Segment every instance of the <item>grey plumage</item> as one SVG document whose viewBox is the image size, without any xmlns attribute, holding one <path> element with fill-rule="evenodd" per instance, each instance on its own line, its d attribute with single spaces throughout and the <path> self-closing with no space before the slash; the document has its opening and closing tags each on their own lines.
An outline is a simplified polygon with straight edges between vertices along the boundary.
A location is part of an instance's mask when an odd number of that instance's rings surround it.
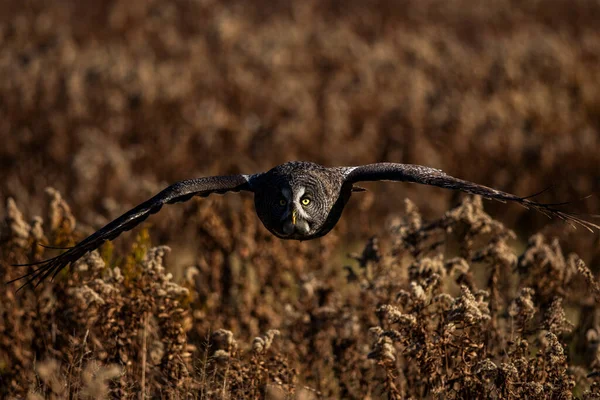
<svg viewBox="0 0 600 400">
<path fill-rule="evenodd" d="M 163 205 L 185 201 L 194 196 L 204 197 L 214 193 L 249 191 L 254 193 L 256 213 L 265 227 L 274 235 L 283 239 L 308 240 L 320 237 L 328 233 L 337 223 L 353 191 L 364 190 L 354 184 L 363 181 L 400 181 L 424 184 L 461 191 L 500 201 L 512 201 L 537 210 L 547 215 L 556 217 L 591 230 L 596 229 L 600 230 L 600 226 L 573 214 L 553 208 L 558 204 L 544 204 L 471 182 L 452 177 L 437 169 L 418 165 L 391 163 L 379 163 L 353 167 L 325 167 L 315 163 L 294 161 L 277 166 L 266 172 L 257 174 L 209 177 L 182 181 L 169 186 L 155 196 L 119 217 L 62 254 L 44 261 L 21 265 L 38 267 L 29 273 L 12 281 L 27 279 L 20 288 L 30 284 L 38 285 L 49 276 L 55 277 L 61 270 L 87 253 L 101 246 L 105 241 L 114 239 L 123 232 L 131 229 L 161 209 Z"/>
</svg>

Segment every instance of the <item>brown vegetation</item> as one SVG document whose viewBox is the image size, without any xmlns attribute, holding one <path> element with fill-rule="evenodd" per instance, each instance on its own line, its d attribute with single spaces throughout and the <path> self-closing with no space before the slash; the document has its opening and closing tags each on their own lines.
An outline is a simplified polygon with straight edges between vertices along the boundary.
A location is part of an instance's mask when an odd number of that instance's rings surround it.
<svg viewBox="0 0 600 400">
<path fill-rule="evenodd" d="M 516 235 L 484 212 L 480 198 L 469 198 L 437 220 L 426 223 L 413 203 L 406 201 L 405 216 L 391 222 L 385 247 L 373 237 L 345 270 L 330 264 L 333 242 L 312 246 L 299 242 L 285 250 L 258 229 L 242 232 L 226 228 L 218 211 L 207 209 L 199 226 L 213 225 L 212 234 L 224 243 L 240 240 L 256 244 L 244 253 L 231 252 L 223 245 L 206 243 L 197 265 L 188 267 L 181 285 L 165 269 L 166 246 L 148 247 L 148 235 L 142 230 L 128 256 L 123 260 L 108 251 L 92 252 L 58 277 L 56 282 L 16 295 L 9 286 L 1 292 L 3 322 L 0 333 L 0 361 L 3 393 L 34 398 L 103 397 L 109 392 L 116 397 L 133 397 L 141 391 L 153 397 L 200 398 L 361 398 L 365 397 L 416 398 L 572 398 L 573 392 L 589 399 L 600 394 L 587 374 L 600 368 L 598 321 L 587 314 L 596 308 L 595 294 L 600 290 L 592 273 L 574 253 L 566 257 L 556 242 L 548 242 L 542 234 L 533 236 L 520 256 L 508 244 Z M 40 217 L 29 224 L 11 199 L 2 230 L 2 263 L 11 263 L 44 256 L 30 252 L 42 237 L 54 244 L 60 238 L 69 241 L 73 216 L 56 191 L 49 189 L 48 231 L 41 230 Z M 4 282 L 20 273 L 14 269 L 2 268 L 0 277 Z M 256 228 L 256 221 L 245 226 Z"/>
<path fill-rule="evenodd" d="M 196 176 L 260 171 L 290 159 L 305 159 L 335 166 L 381 161 L 413 162 L 440 168 L 453 175 L 527 196 L 555 184 L 540 200 L 554 202 L 596 195 L 569 208 L 594 213 L 600 210 L 598 156 L 600 145 L 600 5 L 588 0 L 525 1 L 415 0 L 402 2 L 316 1 L 30 1 L 0 3 L 0 282 L 23 273 L 8 264 L 44 258 L 56 252 L 34 245 L 68 246 L 173 181 Z M 216 196 L 165 209 L 144 227 L 89 255 L 45 286 L 15 295 L 12 285 L 0 288 L 0 397 L 67 398 L 135 397 L 142 389 L 149 397 L 247 398 L 478 398 L 599 398 L 600 288 L 595 284 L 600 256 L 597 236 L 511 205 L 484 203 L 494 218 L 484 212 L 479 199 L 459 200 L 452 192 L 414 185 L 379 183 L 353 198 L 338 227 L 325 238 L 306 243 L 286 242 L 270 236 L 257 221 L 249 195 Z"/>
</svg>

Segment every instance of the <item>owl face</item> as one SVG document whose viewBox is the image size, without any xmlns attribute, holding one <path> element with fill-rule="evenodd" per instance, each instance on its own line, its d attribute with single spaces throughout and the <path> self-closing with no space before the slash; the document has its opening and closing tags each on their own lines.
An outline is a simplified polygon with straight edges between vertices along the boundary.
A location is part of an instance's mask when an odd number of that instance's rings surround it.
<svg viewBox="0 0 600 400">
<path fill-rule="evenodd" d="M 305 240 L 319 235 L 330 211 L 332 206 L 329 202 L 323 183 L 313 179 L 294 179 L 278 185 L 269 190 L 255 196 L 255 202 L 257 214 L 267 229 L 280 238 L 287 239 Z"/>
</svg>

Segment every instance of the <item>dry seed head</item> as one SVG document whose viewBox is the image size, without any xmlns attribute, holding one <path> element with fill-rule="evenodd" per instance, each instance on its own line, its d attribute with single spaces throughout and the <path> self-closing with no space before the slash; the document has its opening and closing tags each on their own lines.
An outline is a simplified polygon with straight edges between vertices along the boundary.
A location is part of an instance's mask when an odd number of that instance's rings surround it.
<svg viewBox="0 0 600 400">
<path fill-rule="evenodd" d="M 415 261 L 410 265 L 408 269 L 409 273 L 409 279 L 413 281 L 418 281 L 423 280 L 429 278 L 433 274 L 445 276 L 447 271 L 443 261 L 443 255 L 438 255 L 432 258 L 427 257 L 419 259 Z"/>
<path fill-rule="evenodd" d="M 387 337 L 383 337 L 382 339 L 382 343 L 381 356 L 383 360 L 393 362 L 396 360 L 396 351 L 391 339 Z"/>
<path fill-rule="evenodd" d="M 323 306 L 316 308 L 313 312 L 313 316 L 319 320 L 326 320 L 334 318 L 339 312 L 340 311 L 333 306 Z"/>
<path fill-rule="evenodd" d="M 120 376 L 123 373 L 120 367 L 114 364 L 106 366 L 103 366 L 94 361 L 90 361 L 83 370 L 82 374 L 83 386 L 82 393 L 84 396 L 96 399 L 102 399 L 107 398 L 109 391 L 108 381 Z"/>
<path fill-rule="evenodd" d="M 412 297 L 411 297 L 413 301 L 424 302 L 426 301 L 426 296 L 425 291 L 421 285 L 415 282 L 411 282 L 410 284 L 411 288 L 411 293 Z"/>
<path fill-rule="evenodd" d="M 405 246 L 409 244 L 405 239 L 410 236 L 419 231 L 422 226 L 422 218 L 416 205 L 409 199 L 404 199 L 405 209 L 405 215 L 401 218 L 395 218 L 391 221 L 390 228 L 391 232 L 398 236 L 397 243 L 401 246 Z"/>
<path fill-rule="evenodd" d="M 282 388 L 275 384 L 267 384 L 265 387 L 265 399 L 272 400 L 285 400 L 289 397 L 285 395 L 287 394 L 286 393 Z M 298 398 L 298 395 L 295 397 Z"/>
<path fill-rule="evenodd" d="M 82 258 L 76 262 L 74 268 L 78 271 L 85 271 L 100 272 L 104 270 L 106 266 L 105 262 L 100 256 L 97 250 L 95 250 L 89 253 L 88 253 Z"/>
<path fill-rule="evenodd" d="M 383 305 L 378 308 L 377 312 L 381 315 L 386 317 L 388 322 L 399 325 L 403 328 L 409 329 L 413 328 L 417 325 L 417 321 L 415 316 L 410 314 L 403 314 L 397 307 L 390 305 Z"/>
<path fill-rule="evenodd" d="M 467 274 L 470 270 L 470 266 L 468 262 L 464 258 L 460 257 L 455 257 L 446 261 L 445 266 L 446 270 L 450 273 L 458 272 L 460 274 Z"/>
<path fill-rule="evenodd" d="M 499 368 L 505 380 L 509 381 L 513 381 L 517 379 L 518 377 L 518 369 L 511 363 L 501 363 Z"/>
<path fill-rule="evenodd" d="M 543 349 L 547 357 L 547 359 L 551 365 L 559 365 L 564 364 L 566 359 L 564 353 L 564 349 L 557 337 L 553 332 L 547 332 L 543 335 L 543 339 L 540 340 Z"/>
<path fill-rule="evenodd" d="M 577 270 L 585 279 L 588 285 L 593 291 L 596 299 L 600 299 L 600 286 L 591 270 L 585 265 L 584 261 L 579 258 L 575 260 Z"/>
<path fill-rule="evenodd" d="M 382 334 L 382 336 L 385 336 L 389 338 L 394 342 L 399 342 L 403 340 L 406 336 L 401 333 L 397 330 L 393 329 L 388 329 L 390 330 L 385 330 Z"/>
<path fill-rule="evenodd" d="M 434 273 L 424 281 L 421 282 L 425 290 L 429 293 L 435 292 L 440 287 L 442 283 L 442 276 L 439 275 Z"/>
<path fill-rule="evenodd" d="M 491 216 L 484 212 L 483 207 L 482 198 L 479 196 L 468 196 L 464 198 L 459 206 L 445 213 L 445 218 L 452 222 L 447 226 L 451 230 L 453 229 L 453 225 L 464 223 L 468 228 L 469 232 L 471 236 L 486 234 L 494 232 L 500 232 L 504 233 L 509 231 L 499 222 L 492 219 Z"/>
<path fill-rule="evenodd" d="M 465 285 L 461 285 L 461 295 L 455 299 L 452 304 L 447 317 L 449 321 L 463 321 L 468 325 L 478 324 L 490 319 L 489 311 L 487 303 L 478 300 Z"/>
<path fill-rule="evenodd" d="M 364 268 L 370 263 L 378 263 L 381 259 L 381 254 L 379 244 L 379 240 L 376 236 L 372 236 L 368 241 L 361 254 L 350 254 L 349 256 L 359 262 L 360 267 Z"/>
<path fill-rule="evenodd" d="M 443 329 L 445 339 L 451 339 L 453 335 L 457 328 L 457 326 L 455 323 L 451 322 L 445 324 Z"/>
<path fill-rule="evenodd" d="M 45 189 L 46 193 L 50 198 L 50 208 L 49 212 L 50 226 L 52 232 L 60 230 L 70 234 L 74 230 L 76 222 L 69 205 L 63 199 L 59 191 L 51 187 Z"/>
<path fill-rule="evenodd" d="M 63 393 L 66 389 L 66 383 L 64 379 L 61 375 L 60 366 L 59 362 L 53 359 L 48 359 L 42 362 L 41 362 L 36 365 L 36 371 L 40 378 L 50 389 L 53 393 L 59 395 Z"/>
<path fill-rule="evenodd" d="M 28 246 L 30 233 L 31 229 L 30 225 L 26 223 L 21 212 L 16 205 L 15 201 L 11 198 L 8 198 L 7 203 L 7 214 L 6 219 L 8 227 L 8 231 L 6 235 L 9 238 L 20 247 L 24 247 Z"/>
<path fill-rule="evenodd" d="M 382 328 L 378 326 L 374 327 L 369 328 L 369 334 L 374 340 L 376 339 L 384 332 Z"/>
<path fill-rule="evenodd" d="M 536 234 L 529 239 L 526 250 L 519 258 L 518 267 L 521 277 L 522 285 L 534 288 L 538 297 L 543 298 L 549 301 L 558 294 L 560 295 L 571 281 L 573 276 L 577 273 L 578 267 L 577 257 L 571 254 L 566 260 L 564 255 L 557 239 L 553 239 L 550 243 L 547 243 L 545 237 L 541 234 Z"/>
<path fill-rule="evenodd" d="M 422 224 L 422 217 L 418 208 L 414 202 L 407 198 L 406 197 L 404 201 L 405 211 L 405 221 L 406 225 L 408 225 L 411 230 L 416 230 L 421 228 Z"/>
<path fill-rule="evenodd" d="M 532 296 L 534 295 L 535 291 L 530 288 L 526 287 L 521 289 L 518 297 L 512 301 L 510 307 L 509 305 L 508 314 L 512 317 L 521 319 L 523 323 L 533 319 L 536 311 Z"/>
<path fill-rule="evenodd" d="M 235 350 L 238 346 L 237 342 L 235 341 L 233 333 L 231 331 L 223 329 L 219 329 L 211 334 L 211 339 L 216 349 L 223 350 L 230 352 Z"/>
<path fill-rule="evenodd" d="M 538 382 L 528 382 L 523 385 L 523 391 L 526 396 L 532 398 L 542 398 L 545 392 L 545 389 L 543 384 Z"/>
<path fill-rule="evenodd" d="M 193 286 L 194 286 L 196 281 L 196 277 L 199 276 L 200 272 L 195 266 L 190 266 L 185 269 L 185 281 L 189 284 Z"/>
<path fill-rule="evenodd" d="M 301 294 L 302 298 L 306 299 L 310 299 L 314 296 L 318 289 L 323 288 L 323 282 L 319 281 L 313 274 L 309 274 L 303 281 L 301 285 Z"/>
<path fill-rule="evenodd" d="M 165 345 L 162 340 L 152 340 L 149 347 L 149 352 L 150 360 L 155 364 L 159 364 L 163 357 L 164 357 L 165 349 Z"/>
<path fill-rule="evenodd" d="M 593 382 L 588 390 L 584 391 L 582 398 L 585 400 L 600 400 L 600 382 Z"/>
<path fill-rule="evenodd" d="M 476 290 L 474 293 L 474 297 L 477 302 L 482 306 L 487 307 L 487 300 L 489 297 L 489 292 L 486 290 L 479 289 L 481 290 Z"/>
<path fill-rule="evenodd" d="M 43 219 L 39 216 L 35 216 L 32 220 L 31 224 L 30 235 L 35 241 L 39 243 L 43 243 L 47 242 L 47 240 L 44 234 L 43 225 Z"/>
<path fill-rule="evenodd" d="M 441 293 L 432 298 L 432 303 L 436 304 L 444 310 L 448 310 L 454 301 L 454 299 L 450 294 L 446 293 Z"/>
<path fill-rule="evenodd" d="M 573 330 L 574 326 L 571 322 L 567 320 L 564 309 L 562 305 L 562 301 L 563 299 L 559 297 L 555 297 L 550 306 L 546 311 L 545 315 L 544 324 L 546 329 L 552 332 L 557 335 L 561 335 L 565 333 L 569 333 Z"/>
<path fill-rule="evenodd" d="M 184 297 L 189 295 L 189 291 L 188 289 L 177 284 L 173 282 L 166 282 L 164 285 L 166 292 L 170 297 L 175 298 L 180 297 Z"/>
<path fill-rule="evenodd" d="M 415 316 L 410 314 L 402 314 L 396 319 L 393 321 L 402 327 L 411 329 L 416 327 L 417 325 L 417 320 Z"/>
<path fill-rule="evenodd" d="M 396 314 L 400 315 L 401 314 L 400 310 L 396 307 L 392 305 L 389 305 L 385 304 L 378 307 L 377 311 L 376 311 L 379 318 L 384 319 L 389 319 L 391 314 Z"/>
<path fill-rule="evenodd" d="M 212 357 L 219 363 L 222 364 L 228 363 L 231 357 L 231 353 L 225 350 L 221 349 L 220 349 L 216 351 L 215 352 Z"/>
<path fill-rule="evenodd" d="M 302 388 L 297 389 L 296 394 L 294 398 L 296 400 L 318 400 L 320 397 L 318 393 L 314 389 L 306 387 L 302 387 Z"/>
<path fill-rule="evenodd" d="M 116 267 L 111 270 L 109 270 L 109 274 L 112 278 L 113 281 L 118 283 L 122 283 L 124 280 L 125 279 L 121 272 L 121 269 L 118 267 Z"/>
<path fill-rule="evenodd" d="M 396 351 L 391 338 L 387 336 L 382 335 L 378 337 L 373 346 L 373 350 L 366 356 L 370 359 L 374 359 L 386 363 L 391 363 L 395 362 L 396 358 Z"/>
<path fill-rule="evenodd" d="M 511 360 L 516 369 L 522 373 L 529 370 L 530 366 L 530 362 L 529 358 L 525 357 L 516 357 L 518 358 L 514 358 Z"/>
<path fill-rule="evenodd" d="M 486 261 L 495 264 L 505 265 L 512 269 L 517 263 L 519 259 L 511 247 L 506 244 L 506 237 L 498 237 L 498 240 L 492 240 L 489 245 L 478 251 L 473 256 L 473 261 Z"/>
<path fill-rule="evenodd" d="M 255 353 L 263 353 L 267 351 L 270 347 L 272 343 L 275 336 L 280 336 L 280 330 L 271 329 L 261 336 L 255 337 L 252 344 L 252 348 Z"/>
<path fill-rule="evenodd" d="M 591 328 L 586 331 L 586 335 L 585 336 L 588 343 L 596 346 L 598 342 L 600 336 L 596 328 Z"/>
<path fill-rule="evenodd" d="M 396 296 L 396 302 L 404 308 L 411 304 L 412 303 L 411 299 L 411 295 L 408 291 L 401 289 Z"/>
<path fill-rule="evenodd" d="M 498 372 L 498 368 L 495 363 L 494 363 L 489 359 L 485 359 L 476 364 L 474 369 L 474 373 L 480 377 L 485 380 L 494 380 L 496 377 Z"/>
<path fill-rule="evenodd" d="M 101 297 L 106 298 L 116 294 L 120 293 L 120 289 L 116 286 L 98 278 L 93 280 L 90 284 L 93 288 Z"/>
<path fill-rule="evenodd" d="M 156 246 L 148 250 L 144 259 L 143 264 L 147 271 L 156 273 L 160 276 L 166 276 L 168 281 L 170 273 L 165 275 L 164 260 L 165 255 L 171 251 L 170 247 L 166 246 Z"/>
<path fill-rule="evenodd" d="M 73 288 L 69 290 L 70 294 L 74 295 L 81 303 L 84 307 L 92 304 L 100 306 L 105 304 L 105 300 L 96 292 L 87 285 L 83 285 L 82 287 Z"/>
</svg>

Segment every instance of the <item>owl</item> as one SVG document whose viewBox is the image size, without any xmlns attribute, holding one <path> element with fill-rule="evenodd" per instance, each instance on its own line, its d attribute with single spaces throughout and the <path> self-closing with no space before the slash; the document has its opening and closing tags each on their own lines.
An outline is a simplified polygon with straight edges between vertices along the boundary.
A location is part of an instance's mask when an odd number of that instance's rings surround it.
<svg viewBox="0 0 600 400">
<path fill-rule="evenodd" d="M 389 181 L 410 182 L 457 190 L 495 200 L 516 202 L 526 207 L 535 209 L 550 217 L 554 216 L 573 224 L 579 225 L 591 230 L 600 230 L 600 226 L 571 213 L 555 209 L 559 204 L 542 204 L 529 199 L 534 196 L 521 197 L 447 175 L 441 170 L 419 165 L 392 163 L 379 163 L 348 167 L 326 167 L 312 162 L 292 161 L 277 166 L 266 172 L 249 175 L 213 176 L 177 182 L 106 225 L 60 255 L 46 260 L 16 266 L 37 266 L 31 272 L 10 282 L 25 280 L 18 290 L 30 284 L 36 287 L 48 277 L 54 278 L 61 270 L 87 253 L 100 247 L 105 241 L 114 239 L 123 232 L 131 229 L 161 209 L 163 205 L 186 201 L 195 196 L 205 197 L 211 194 L 246 191 L 254 193 L 254 202 L 257 215 L 267 230 L 279 238 L 293 240 L 311 240 L 327 234 L 336 224 L 353 192 L 365 190 L 355 184 L 366 181 Z"/>
</svg>

